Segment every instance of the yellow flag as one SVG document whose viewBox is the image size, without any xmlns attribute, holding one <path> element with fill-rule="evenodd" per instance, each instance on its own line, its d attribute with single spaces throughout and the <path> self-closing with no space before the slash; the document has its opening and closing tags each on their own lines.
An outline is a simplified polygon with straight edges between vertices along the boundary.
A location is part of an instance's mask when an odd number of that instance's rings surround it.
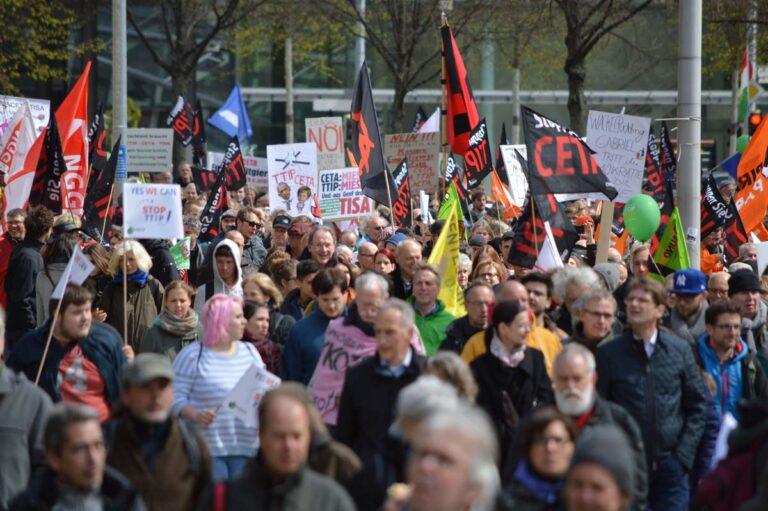
<svg viewBox="0 0 768 511">
<path fill-rule="evenodd" d="M 463 317 L 466 313 L 462 290 L 458 284 L 459 246 L 460 234 L 459 222 L 460 205 L 457 201 L 451 201 L 445 225 L 441 232 L 427 262 L 438 267 L 441 278 L 441 285 L 438 298 L 445 304 L 446 310 L 456 317 Z"/>
</svg>

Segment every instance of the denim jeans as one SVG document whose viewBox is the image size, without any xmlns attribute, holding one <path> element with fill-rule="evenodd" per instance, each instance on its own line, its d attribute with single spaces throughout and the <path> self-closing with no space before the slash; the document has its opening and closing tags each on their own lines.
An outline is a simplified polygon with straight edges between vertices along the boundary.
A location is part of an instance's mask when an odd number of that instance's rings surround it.
<svg viewBox="0 0 768 511">
<path fill-rule="evenodd" d="M 673 454 L 656 460 L 656 469 L 651 472 L 648 499 L 648 509 L 652 511 L 686 511 L 689 506 L 689 487 L 687 471 Z"/>
<path fill-rule="evenodd" d="M 237 478 L 243 471 L 250 458 L 246 456 L 215 456 L 212 458 L 213 478 L 214 482 L 231 480 Z"/>
</svg>

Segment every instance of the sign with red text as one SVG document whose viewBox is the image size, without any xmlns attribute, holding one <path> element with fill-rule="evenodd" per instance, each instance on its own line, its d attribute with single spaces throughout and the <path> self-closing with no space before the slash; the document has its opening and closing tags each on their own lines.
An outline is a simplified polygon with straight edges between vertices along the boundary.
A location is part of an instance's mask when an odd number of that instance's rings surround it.
<svg viewBox="0 0 768 511">
<path fill-rule="evenodd" d="M 314 143 L 317 147 L 317 160 L 318 170 L 338 169 L 345 165 L 344 154 L 344 133 L 341 117 L 319 117 L 305 119 L 306 142 Z"/>
<path fill-rule="evenodd" d="M 28 103 L 32 116 L 33 123 L 36 137 L 38 136 L 48 124 L 50 115 L 50 100 L 17 97 L 0 95 L 0 136 L 1 136 L 16 112 L 23 104 Z"/>
<path fill-rule="evenodd" d="M 318 188 L 317 149 L 315 143 L 298 143 L 294 144 L 267 145 L 268 186 L 270 207 L 273 211 L 282 210 L 295 217 L 302 215 L 313 218 L 312 209 L 314 198 Z"/>
<path fill-rule="evenodd" d="M 387 164 L 390 169 L 394 169 L 407 157 L 410 186 L 413 194 L 421 189 L 430 194 L 436 191 L 439 170 L 440 134 L 435 132 L 428 133 L 404 133 L 385 135 L 384 152 Z"/>
<path fill-rule="evenodd" d="M 127 237 L 142 239 L 160 239 L 183 238 L 181 195 L 180 186 L 175 184 L 155 184 L 133 183 L 125 182 L 123 192 L 123 215 L 124 229 Z"/>
<path fill-rule="evenodd" d="M 172 172 L 173 137 L 174 131 L 169 128 L 126 128 L 126 136 L 127 172 Z"/>
<path fill-rule="evenodd" d="M 321 216 L 324 221 L 334 221 L 351 219 L 370 215 L 373 210 L 372 200 L 363 194 L 357 167 L 344 168 L 320 171 L 320 184 L 318 195 Z"/>
</svg>

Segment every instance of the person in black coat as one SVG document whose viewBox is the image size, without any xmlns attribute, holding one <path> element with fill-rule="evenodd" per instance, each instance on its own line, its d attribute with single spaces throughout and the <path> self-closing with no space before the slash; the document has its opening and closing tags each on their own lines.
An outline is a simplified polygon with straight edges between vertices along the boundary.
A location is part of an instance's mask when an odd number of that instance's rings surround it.
<svg viewBox="0 0 768 511">
<path fill-rule="evenodd" d="M 470 285 L 464 292 L 467 315 L 453 321 L 446 330 L 446 337 L 440 345 L 439 350 L 452 351 L 460 355 L 464 347 L 470 338 L 488 326 L 490 314 L 490 308 L 494 302 L 494 293 L 492 287 L 484 283 L 477 282 Z"/>
<path fill-rule="evenodd" d="M 537 350 L 526 346 L 525 340 L 531 329 L 531 318 L 528 310 L 516 302 L 502 301 L 495 306 L 493 312 L 493 325 L 486 330 L 486 341 L 489 347 L 488 351 L 474 360 L 470 366 L 477 382 L 479 390 L 476 403 L 489 414 L 498 432 L 502 452 L 506 452 L 514 438 L 520 419 L 536 407 L 554 403 L 554 399 L 551 382 L 547 374 L 543 354 Z"/>
<path fill-rule="evenodd" d="M 358 509 L 379 509 L 384 500 L 386 488 L 381 472 L 383 466 L 387 433 L 395 418 L 395 405 L 400 391 L 418 378 L 426 359 L 414 352 L 409 343 L 415 332 L 415 318 L 413 308 L 401 299 L 390 299 L 380 309 L 374 324 L 377 347 L 376 354 L 347 370 L 340 400 L 338 417 L 334 435 L 336 439 L 353 449 L 363 463 L 363 469 L 350 484 L 349 489 Z"/>
<path fill-rule="evenodd" d="M 26 232 L 24 240 L 14 247 L 9 260 L 7 277 L 4 284 L 7 297 L 7 350 L 11 349 L 19 338 L 36 327 L 36 307 L 35 286 L 38 273 L 44 269 L 44 263 L 40 251 L 51 236 L 53 224 L 53 213 L 42 205 L 32 209 L 24 222 Z"/>
<path fill-rule="evenodd" d="M 146 250 L 152 260 L 152 265 L 149 273 L 165 287 L 171 282 L 175 280 L 179 280 L 179 273 L 174 259 L 170 251 L 170 244 L 167 240 L 153 239 L 139 240 Z"/>
</svg>

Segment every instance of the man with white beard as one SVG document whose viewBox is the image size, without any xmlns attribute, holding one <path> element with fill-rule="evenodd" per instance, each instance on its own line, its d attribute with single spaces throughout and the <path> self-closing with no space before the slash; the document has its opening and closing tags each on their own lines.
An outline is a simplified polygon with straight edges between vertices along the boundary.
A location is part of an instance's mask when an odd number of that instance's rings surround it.
<svg viewBox="0 0 768 511">
<path fill-rule="evenodd" d="M 645 509 L 647 494 L 647 479 L 644 449 L 641 431 L 633 417 L 621 407 L 600 397 L 595 387 L 597 382 L 596 363 L 594 356 L 589 349 L 578 343 L 572 343 L 566 345 L 555 359 L 553 367 L 553 384 L 556 406 L 560 412 L 571 417 L 581 433 L 596 426 L 614 425 L 624 432 L 633 451 L 636 477 L 632 505 L 632 509 Z"/>
</svg>

